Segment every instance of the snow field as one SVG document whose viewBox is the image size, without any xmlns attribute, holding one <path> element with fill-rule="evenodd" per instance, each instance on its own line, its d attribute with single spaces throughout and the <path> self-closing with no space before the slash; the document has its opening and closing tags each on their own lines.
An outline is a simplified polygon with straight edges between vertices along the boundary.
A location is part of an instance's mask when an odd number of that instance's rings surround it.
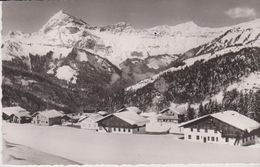
<svg viewBox="0 0 260 167">
<path fill-rule="evenodd" d="M 55 126 L 50 127 L 46 126 L 37 126 L 30 124 L 17 124 L 3 123 L 3 138 L 8 142 L 24 145 L 40 151 L 59 156 L 81 163 L 86 164 L 144 164 L 159 163 L 163 164 L 170 163 L 247 163 L 259 163 L 260 149 L 251 147 L 237 147 L 225 145 L 196 143 L 175 139 L 174 135 L 141 135 L 107 134 L 85 131 L 81 129 L 77 129 L 65 127 Z"/>
</svg>

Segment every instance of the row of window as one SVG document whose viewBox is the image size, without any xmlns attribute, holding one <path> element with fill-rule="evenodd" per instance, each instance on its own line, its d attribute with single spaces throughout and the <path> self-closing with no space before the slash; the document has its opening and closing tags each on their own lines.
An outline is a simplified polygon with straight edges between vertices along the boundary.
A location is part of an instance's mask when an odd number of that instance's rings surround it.
<svg viewBox="0 0 260 167">
<path fill-rule="evenodd" d="M 208 135 L 208 137 L 203 137 L 203 141 L 204 139 L 204 138 L 208 141 L 215 141 L 215 139 L 217 143 L 218 141 L 218 137 L 211 137 L 211 139 Z M 196 140 L 200 140 L 200 136 L 198 134 L 196 137 Z M 188 139 L 192 139 L 192 136 L 190 135 L 188 135 Z"/>
<path fill-rule="evenodd" d="M 130 129 L 122 128 L 123 132 L 126 132 L 127 129 L 129 133 L 130 132 L 132 131 Z M 117 128 L 113 128 L 113 131 L 116 131 Z M 119 133 L 121 130 L 121 128 L 118 128 Z"/>
<path fill-rule="evenodd" d="M 161 119 L 157 121 L 160 122 L 170 122 L 177 123 L 177 121 L 173 119 Z"/>
<path fill-rule="evenodd" d="M 205 133 L 208 133 L 208 129 L 205 129 Z M 197 132 L 200 132 L 200 130 L 201 129 L 197 128 Z M 214 133 L 217 133 L 217 130 L 214 130 Z M 193 132 L 193 128 L 189 129 Z"/>
<path fill-rule="evenodd" d="M 242 141 L 243 143 L 249 141 L 247 140 L 251 140 L 255 139 L 255 136 L 251 136 L 247 138 L 243 138 Z"/>
<path fill-rule="evenodd" d="M 126 131 L 131 132 L 131 129 L 125 128 L 115 128 L 114 126 L 113 130 L 114 132 L 119 131 L 117 132 L 121 132 L 122 129 L 122 132 L 128 132 Z M 100 125 L 99 130 L 102 130 L 102 128 Z M 109 128 L 109 131 L 111 131 L 111 128 Z M 139 128 L 137 128 L 137 131 L 139 131 Z"/>
</svg>

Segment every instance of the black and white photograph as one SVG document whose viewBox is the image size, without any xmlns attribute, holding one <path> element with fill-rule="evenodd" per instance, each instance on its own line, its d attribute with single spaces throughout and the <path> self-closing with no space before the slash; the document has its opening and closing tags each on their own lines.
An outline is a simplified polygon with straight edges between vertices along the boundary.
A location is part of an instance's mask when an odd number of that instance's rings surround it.
<svg viewBox="0 0 260 167">
<path fill-rule="evenodd" d="M 1 1 L 1 103 L 2 119 L 1 124 L 2 165 L 108 165 L 195 164 L 199 166 L 205 164 L 225 164 L 260 165 L 260 0 L 45 0 L 41 1 Z"/>
</svg>

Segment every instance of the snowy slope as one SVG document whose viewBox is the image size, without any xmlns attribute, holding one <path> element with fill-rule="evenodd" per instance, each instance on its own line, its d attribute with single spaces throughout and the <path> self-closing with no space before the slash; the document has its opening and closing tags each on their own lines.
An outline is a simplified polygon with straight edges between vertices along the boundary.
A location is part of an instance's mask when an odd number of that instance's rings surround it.
<svg viewBox="0 0 260 167">
<path fill-rule="evenodd" d="M 260 47 L 260 19 L 255 20 L 247 23 L 243 23 L 232 27 L 217 38 L 207 43 L 196 48 L 190 50 L 183 54 L 179 59 L 183 61 L 185 65 L 177 67 L 178 68 L 173 67 L 159 73 L 159 74 L 155 75 L 150 78 L 143 80 L 136 84 L 126 88 L 126 91 L 139 89 L 145 86 L 150 83 L 154 82 L 158 77 L 167 72 L 172 71 L 176 71 L 192 65 L 199 60 L 207 61 L 216 57 L 218 57 L 231 52 L 235 53 L 244 48 L 256 47 Z"/>
<path fill-rule="evenodd" d="M 3 123 L 3 137 L 7 142 L 24 145 L 37 150 L 72 160 L 82 164 L 164 164 L 169 163 L 167 164 L 206 163 L 259 163 L 260 148 L 244 147 L 236 147 L 227 145 L 198 143 L 194 142 L 189 142 L 182 140 L 178 140 L 174 135 L 135 135 L 119 134 L 87 132 L 81 129 L 56 126 L 51 127 L 47 126 L 37 126 L 30 124 L 17 124 Z"/>
</svg>

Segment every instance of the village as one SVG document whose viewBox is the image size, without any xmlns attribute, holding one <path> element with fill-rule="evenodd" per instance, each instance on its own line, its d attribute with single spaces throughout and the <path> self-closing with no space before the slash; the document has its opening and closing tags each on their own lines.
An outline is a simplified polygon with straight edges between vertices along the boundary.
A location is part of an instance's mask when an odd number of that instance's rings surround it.
<svg viewBox="0 0 260 167">
<path fill-rule="evenodd" d="M 138 108 L 133 106 L 129 107 L 124 107 L 113 113 L 109 113 L 105 111 L 100 111 L 92 113 L 74 113 L 66 114 L 62 111 L 58 111 L 54 109 L 36 112 L 32 114 L 22 107 L 16 106 L 13 107 L 4 107 L 3 110 L 2 117 L 4 122 L 19 124 L 30 124 L 33 126 L 59 126 L 79 129 L 85 132 L 123 134 L 129 134 L 166 135 L 171 135 L 180 140 L 191 142 L 218 144 L 226 144 L 236 146 L 246 146 L 259 144 L 260 123 L 249 118 L 235 111 L 222 111 L 215 113 L 206 115 L 184 122 L 183 121 L 185 110 L 184 108 L 174 108 L 170 107 L 157 112 L 143 112 Z"/>
</svg>

